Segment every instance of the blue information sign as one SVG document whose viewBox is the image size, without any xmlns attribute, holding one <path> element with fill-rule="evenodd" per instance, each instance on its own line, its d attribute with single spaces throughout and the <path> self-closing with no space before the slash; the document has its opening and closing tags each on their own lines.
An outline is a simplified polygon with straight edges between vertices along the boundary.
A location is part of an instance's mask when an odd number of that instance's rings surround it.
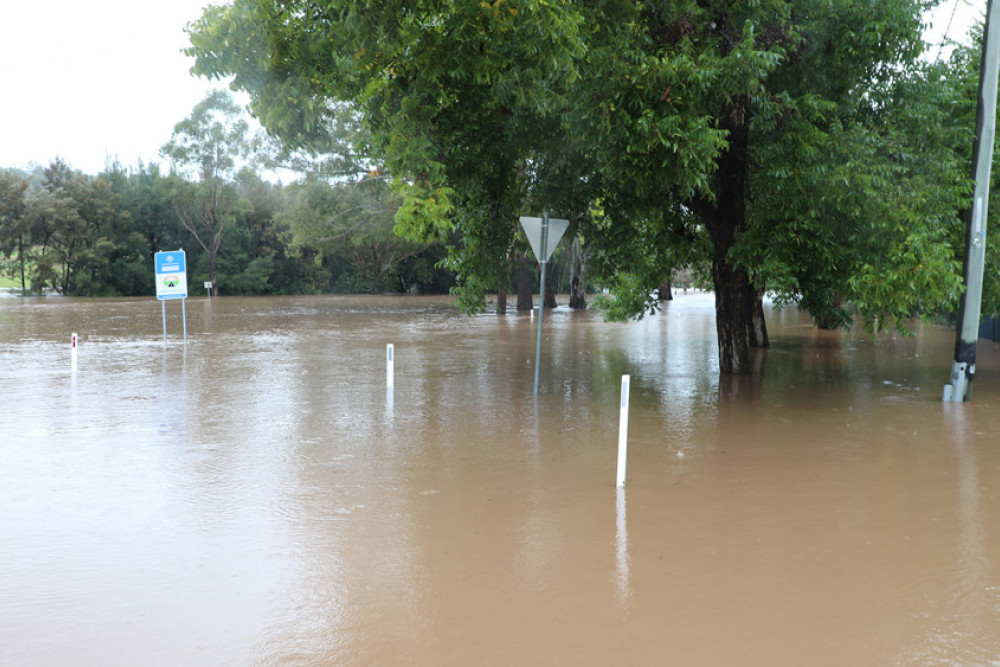
<svg viewBox="0 0 1000 667">
<path fill-rule="evenodd" d="M 154 255 L 156 290 L 157 298 L 161 300 L 174 299 L 183 299 L 187 297 L 186 257 L 184 250 L 159 252 Z"/>
</svg>

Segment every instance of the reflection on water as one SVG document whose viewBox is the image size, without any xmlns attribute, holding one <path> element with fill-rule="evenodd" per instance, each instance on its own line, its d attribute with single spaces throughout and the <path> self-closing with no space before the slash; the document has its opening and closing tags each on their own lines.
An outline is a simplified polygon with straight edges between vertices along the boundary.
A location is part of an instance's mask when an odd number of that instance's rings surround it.
<svg viewBox="0 0 1000 667">
<path fill-rule="evenodd" d="M 944 424 L 953 433 L 952 443 L 957 469 L 957 514 L 959 533 L 951 596 L 942 610 L 942 618 L 906 658 L 923 663 L 957 662 L 953 658 L 960 655 L 962 664 L 997 664 L 1000 659 L 1000 641 L 996 637 L 997 613 L 1000 608 L 1000 589 L 990 579 L 991 560 L 986 547 L 986 521 L 983 513 L 981 479 L 976 448 L 971 444 L 976 433 L 971 432 L 962 406 L 944 405 Z"/>
<path fill-rule="evenodd" d="M 691 293 L 667 304 L 663 314 L 629 325 L 603 323 L 598 314 L 559 309 L 546 318 L 540 396 L 532 397 L 535 330 L 530 316 L 460 316 L 441 299 L 300 298 L 188 300 L 188 345 L 180 343 L 180 309 L 168 308 L 169 341 L 163 344 L 160 303 L 148 300 L 4 299 L 0 311 L 0 665 L 335 664 L 665 664 L 789 664 L 988 664 L 1000 662 L 1000 536 L 994 527 L 1000 471 L 995 435 L 1000 425 L 1000 358 L 991 342 L 980 345 L 975 403 L 941 404 L 954 333 L 924 324 L 913 338 L 868 339 L 857 333 L 818 331 L 794 310 L 768 312 L 773 348 L 761 359 L 762 377 L 719 379 L 711 296 Z M 614 489 L 620 378 L 631 375 L 627 520 L 625 491 Z M 386 345 L 394 344 L 394 388 L 386 387 Z M 80 333 L 76 370 L 72 370 L 71 332 Z"/>
</svg>

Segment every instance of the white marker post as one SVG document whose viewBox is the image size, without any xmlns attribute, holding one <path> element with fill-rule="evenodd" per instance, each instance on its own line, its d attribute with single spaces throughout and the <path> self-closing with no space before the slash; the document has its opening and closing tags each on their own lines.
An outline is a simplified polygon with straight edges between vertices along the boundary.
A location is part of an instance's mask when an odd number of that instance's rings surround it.
<svg viewBox="0 0 1000 667">
<path fill-rule="evenodd" d="M 76 372 L 77 368 L 77 356 L 78 334 L 74 332 L 71 336 L 71 345 L 72 349 L 71 356 L 71 369 Z"/>
<path fill-rule="evenodd" d="M 627 444 L 629 409 L 630 375 L 626 374 L 622 376 L 621 385 L 620 419 L 618 445 L 617 474 L 617 479 L 616 486 L 622 489 L 625 485 L 626 475 L 627 451 Z"/>
<path fill-rule="evenodd" d="M 386 385 L 389 389 L 394 387 L 394 344 L 387 344 L 386 349 Z"/>
</svg>

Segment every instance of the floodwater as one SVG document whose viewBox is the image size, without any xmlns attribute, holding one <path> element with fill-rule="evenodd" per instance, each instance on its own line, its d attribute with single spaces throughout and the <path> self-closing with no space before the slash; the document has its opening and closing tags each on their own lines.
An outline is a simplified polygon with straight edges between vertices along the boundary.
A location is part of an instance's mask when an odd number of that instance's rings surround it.
<svg viewBox="0 0 1000 667">
<path fill-rule="evenodd" d="M 950 372 L 954 332 L 924 324 L 913 339 L 816 330 L 796 311 L 768 311 L 772 343 L 759 378 L 719 379 L 711 295 L 691 293 L 640 324 L 603 323 L 598 312 L 547 312 L 539 396 L 532 396 L 536 320 L 526 315 L 464 317 L 442 299 L 325 297 L 187 300 L 188 342 L 183 344 L 179 302 L 166 303 L 168 339 L 165 343 L 159 301 L 3 298 L 0 311 L 0 665 L 998 665 L 1000 652 L 1000 351 L 982 341 L 973 403 L 942 404 L 940 391 Z M 623 492 L 615 488 L 621 375 L 631 375 L 628 480 Z M 394 344 L 394 388 L 386 388 L 386 344 Z M 69 340 L 79 332 L 75 368 Z"/>
</svg>

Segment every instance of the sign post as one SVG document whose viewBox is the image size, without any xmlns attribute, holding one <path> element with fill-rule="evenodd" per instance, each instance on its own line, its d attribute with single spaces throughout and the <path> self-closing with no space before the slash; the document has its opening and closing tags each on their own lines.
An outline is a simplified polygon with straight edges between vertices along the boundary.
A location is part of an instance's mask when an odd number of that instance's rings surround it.
<svg viewBox="0 0 1000 667">
<path fill-rule="evenodd" d="M 161 301 L 161 309 L 163 316 L 164 343 L 166 342 L 167 334 L 165 300 L 181 299 L 182 304 L 182 317 L 184 332 L 184 342 L 187 343 L 186 310 L 186 299 L 188 295 L 186 269 L 186 257 L 184 249 L 174 251 L 158 252 L 154 255 L 155 279 L 157 299 Z"/>
<path fill-rule="evenodd" d="M 549 258 L 569 225 L 569 221 L 564 219 L 549 219 L 548 211 L 544 211 L 543 218 L 521 217 L 519 219 L 534 253 L 540 264 L 540 297 L 535 371 L 534 378 L 534 395 L 538 394 L 545 291 L 546 265 Z"/>
</svg>

